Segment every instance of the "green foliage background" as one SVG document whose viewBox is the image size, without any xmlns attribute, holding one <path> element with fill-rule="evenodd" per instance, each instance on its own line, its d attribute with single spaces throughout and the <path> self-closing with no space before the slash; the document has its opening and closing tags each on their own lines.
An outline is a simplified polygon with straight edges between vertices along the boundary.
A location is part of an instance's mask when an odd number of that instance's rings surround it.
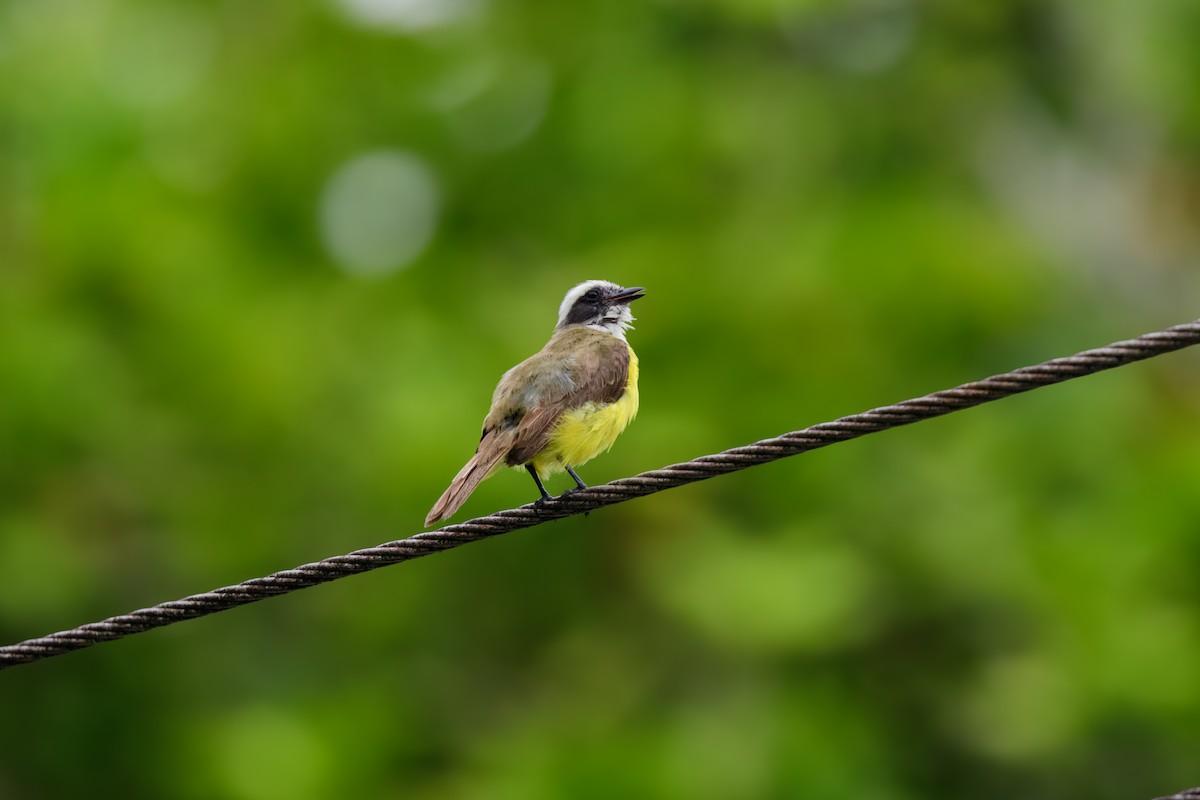
<svg viewBox="0 0 1200 800">
<path fill-rule="evenodd" d="M 582 471 L 595 483 L 1197 317 L 1200 243 L 1200 7 L 1193 2 L 697 0 L 451 3 L 454 18 L 408 31 L 371 24 L 335 3 L 6 0 L 0 14 L 0 640 L 11 642 L 419 531 L 424 513 L 471 451 L 496 378 L 544 342 L 565 289 L 593 276 L 649 288 L 632 341 L 643 361 L 643 413 L 615 448 Z M 1200 784 L 1200 358 L 1189 352 L 76 654 L 0 674 L 0 797 L 248 798 L 930 798 L 1139 798 Z M 332 175 L 354 157 L 377 151 L 408 153 L 427 167 L 440 197 L 433 241 L 410 263 L 367 276 L 343 267 L 323 243 L 320 208 Z M 463 512 L 472 516 L 532 499 L 528 478 L 507 472 L 484 485 Z M 409 209 L 380 208 L 385 227 Z"/>
</svg>

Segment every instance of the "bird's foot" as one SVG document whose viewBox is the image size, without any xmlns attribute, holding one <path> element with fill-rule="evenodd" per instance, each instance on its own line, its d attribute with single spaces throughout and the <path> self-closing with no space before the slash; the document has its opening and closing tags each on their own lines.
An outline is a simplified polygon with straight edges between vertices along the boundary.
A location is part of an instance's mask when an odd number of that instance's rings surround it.
<svg viewBox="0 0 1200 800">
<path fill-rule="evenodd" d="M 581 491 L 589 487 L 582 485 L 564 491 L 559 495 L 557 499 L 564 499 Z M 583 511 L 583 515 L 586 519 L 590 514 L 590 511 Z"/>
<path fill-rule="evenodd" d="M 573 469 L 568 465 L 564 464 L 565 469 L 575 482 L 577 488 L 569 491 L 581 490 L 588 488 L 587 486 Z"/>
</svg>

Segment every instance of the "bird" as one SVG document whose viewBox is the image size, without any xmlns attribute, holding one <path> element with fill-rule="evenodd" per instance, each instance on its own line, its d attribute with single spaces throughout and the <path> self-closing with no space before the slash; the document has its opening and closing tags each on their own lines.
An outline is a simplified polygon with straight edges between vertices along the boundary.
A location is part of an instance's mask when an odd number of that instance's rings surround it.
<svg viewBox="0 0 1200 800">
<path fill-rule="evenodd" d="M 543 349 L 504 373 L 495 390 L 476 452 L 459 472 L 425 518 L 427 528 L 453 515 L 482 481 L 505 467 L 524 468 L 534 481 L 540 494 L 539 503 L 552 499 L 542 480 L 565 470 L 577 485 L 565 494 L 587 488 L 574 469 L 608 450 L 637 414 L 639 406 L 639 360 L 625 337 L 635 319 L 628 306 L 646 294 L 643 287 L 626 288 L 606 280 L 587 280 L 571 288 L 562 300 L 553 334 Z"/>
</svg>

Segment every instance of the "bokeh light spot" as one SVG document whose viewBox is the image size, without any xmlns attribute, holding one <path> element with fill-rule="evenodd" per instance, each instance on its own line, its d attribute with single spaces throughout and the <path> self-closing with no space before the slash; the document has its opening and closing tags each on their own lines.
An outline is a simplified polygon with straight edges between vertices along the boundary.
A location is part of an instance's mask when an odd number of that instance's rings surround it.
<svg viewBox="0 0 1200 800">
<path fill-rule="evenodd" d="M 793 48 L 804 56 L 835 70 L 848 73 L 867 74 L 881 72 L 891 68 L 910 51 L 916 39 L 917 27 L 916 11 L 908 0 L 857 0 L 835 9 L 789 9 L 782 13 L 783 29 Z"/>
<path fill-rule="evenodd" d="M 552 84 L 551 73 L 543 62 L 527 59 L 489 59 L 471 64 L 457 75 L 452 76 L 432 97 L 434 104 L 442 110 L 456 139 L 468 149 L 486 152 L 500 151 L 516 146 L 534 133 L 541 123 L 548 108 Z"/>
<path fill-rule="evenodd" d="M 480 4 L 479 0 L 339 0 L 339 4 L 350 18 L 360 24 L 372 27 L 389 29 L 400 32 L 416 32 L 439 27 L 456 22 L 474 14 Z"/>
<path fill-rule="evenodd" d="M 362 275 L 386 274 L 411 263 L 427 246 L 436 228 L 440 193 L 435 176 L 422 160 L 404 151 L 386 150 L 358 156 L 342 166 L 331 176 L 323 192 L 320 205 L 320 228 L 323 241 L 333 260 L 346 271 Z"/>
</svg>

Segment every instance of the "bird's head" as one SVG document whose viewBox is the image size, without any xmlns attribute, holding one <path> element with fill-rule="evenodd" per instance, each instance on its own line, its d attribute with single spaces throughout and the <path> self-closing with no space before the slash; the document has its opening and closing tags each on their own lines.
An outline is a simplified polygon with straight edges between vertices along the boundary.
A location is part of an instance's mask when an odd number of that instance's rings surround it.
<svg viewBox="0 0 1200 800">
<path fill-rule="evenodd" d="M 583 325 L 606 331 L 623 339 L 625 331 L 630 328 L 634 319 L 628 305 L 646 294 L 642 287 L 625 288 L 611 282 L 602 280 L 590 280 L 579 284 L 568 291 L 560 307 L 556 330 L 573 325 Z"/>
</svg>

